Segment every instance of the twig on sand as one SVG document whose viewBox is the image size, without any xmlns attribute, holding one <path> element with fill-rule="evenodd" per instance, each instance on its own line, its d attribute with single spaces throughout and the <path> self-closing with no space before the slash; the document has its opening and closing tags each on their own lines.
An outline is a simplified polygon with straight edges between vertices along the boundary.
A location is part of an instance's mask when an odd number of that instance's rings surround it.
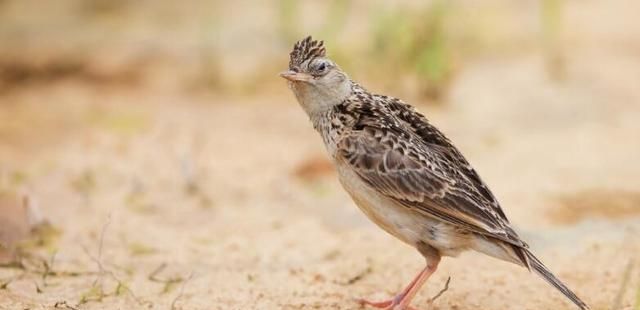
<svg viewBox="0 0 640 310">
<path fill-rule="evenodd" d="M 54 308 L 57 309 L 78 310 L 78 308 L 70 305 L 65 301 L 59 301 L 54 304 Z"/>
<path fill-rule="evenodd" d="M 185 278 L 181 276 L 167 277 L 160 278 L 159 275 L 168 265 L 164 262 L 161 264 L 148 275 L 148 280 L 153 282 L 162 283 L 164 284 L 164 287 L 162 293 L 167 293 L 172 290 L 175 284 L 185 281 Z"/>
<path fill-rule="evenodd" d="M 44 259 L 43 258 L 42 263 L 44 270 L 42 274 L 42 278 L 43 286 L 48 286 L 47 281 L 47 276 L 52 275 L 52 270 L 54 265 L 55 259 L 57 252 L 53 252 L 51 256 L 49 261 L 48 261 Z"/>
<path fill-rule="evenodd" d="M 167 282 L 167 280 L 158 278 L 158 274 L 166 268 L 167 264 L 163 262 L 147 276 L 148 280 L 154 282 L 159 282 L 163 283 Z"/>
<path fill-rule="evenodd" d="M 193 277 L 193 270 L 189 275 L 183 282 L 181 286 L 180 290 L 178 294 L 174 299 L 171 304 L 171 310 L 175 310 L 177 309 L 176 306 L 177 302 L 183 295 L 185 287 L 188 281 L 190 281 Z"/>
<path fill-rule="evenodd" d="M 21 271 L 21 273 L 17 275 L 4 279 L 0 279 L 0 290 L 7 289 L 9 284 L 16 280 L 22 279 L 31 274 L 39 275 L 41 277 L 42 285 L 41 287 L 37 282 L 34 282 L 37 292 L 41 293 L 44 288 L 49 286 L 47 280 L 51 277 L 69 277 L 88 276 L 97 274 L 96 272 L 86 271 L 74 271 L 54 270 L 55 259 L 57 252 L 54 252 L 48 260 L 41 257 L 24 253 L 21 255 L 20 260 L 9 267 L 15 268 Z"/>
<path fill-rule="evenodd" d="M 100 281 L 100 286 L 102 289 L 102 280 L 104 273 L 104 268 L 102 264 L 102 255 L 104 244 L 104 239 L 105 233 L 107 229 L 111 222 L 111 214 L 109 214 L 105 223 L 102 228 L 99 240 L 98 254 L 96 259 L 93 259 L 97 264 L 99 268 L 99 274 L 96 278 L 93 283 L 94 287 L 97 283 L 99 279 Z M 88 251 L 86 251 L 87 253 L 88 255 Z"/>
<path fill-rule="evenodd" d="M 361 280 L 373 271 L 373 269 L 371 266 L 367 266 L 366 268 L 354 276 L 350 278 L 345 281 L 335 281 L 335 283 L 342 285 L 351 285 Z"/>
<path fill-rule="evenodd" d="M 0 290 L 3 290 L 8 289 L 9 283 L 10 285 L 13 281 L 18 280 L 24 278 L 27 273 L 28 272 L 24 269 L 21 270 L 23 271 L 19 274 L 5 279 L 0 279 Z"/>
<path fill-rule="evenodd" d="M 621 309 L 622 301 L 627 290 L 632 272 L 633 268 L 633 260 L 630 260 L 627 265 L 623 272 L 623 277 L 618 292 L 615 297 L 612 304 L 611 309 L 614 310 Z"/>
<path fill-rule="evenodd" d="M 92 289 L 96 289 L 98 296 L 98 300 L 108 295 L 104 293 L 103 282 L 104 275 L 107 275 L 117 282 L 117 288 L 113 294 L 118 294 L 122 290 L 126 291 L 138 304 L 144 304 L 145 302 L 136 296 L 132 290 L 122 281 L 116 276 L 114 272 L 105 268 L 102 262 L 102 255 L 104 243 L 104 237 L 108 227 L 111 222 L 111 215 L 109 215 L 106 223 L 103 225 L 99 239 L 98 252 L 97 256 L 93 256 L 88 249 L 84 245 L 82 248 L 86 255 L 97 265 L 99 270 L 97 276 L 92 285 Z M 88 300 L 84 298 L 77 305 L 85 304 Z"/>
<path fill-rule="evenodd" d="M 635 305 L 633 309 L 636 310 L 640 310 L 640 282 L 637 284 L 638 286 L 636 290 L 635 301 Z M 640 276 L 640 273 L 638 273 L 639 274 Z M 640 281 L 640 278 L 639 279 Z"/>
<path fill-rule="evenodd" d="M 4 290 L 7 289 L 8 285 L 15 280 L 16 277 L 12 277 L 5 280 L 0 280 L 0 290 Z"/>
<path fill-rule="evenodd" d="M 429 299 L 429 304 L 433 303 L 437 298 L 438 298 L 445 292 L 449 289 L 449 285 L 450 283 L 451 277 L 448 277 L 447 281 L 446 281 L 445 285 L 436 295 Z"/>
<path fill-rule="evenodd" d="M 371 266 L 368 266 L 367 268 L 355 276 L 349 279 L 347 282 L 348 285 L 351 285 L 363 279 L 364 277 L 372 272 L 372 270 Z"/>
<path fill-rule="evenodd" d="M 19 261 L 12 267 L 23 271 L 24 274 L 33 273 L 39 275 L 44 283 L 44 286 L 47 286 L 46 279 L 50 277 L 76 277 L 81 276 L 96 275 L 98 272 L 88 271 L 74 271 L 54 270 L 55 259 L 57 252 L 54 252 L 48 260 L 39 256 L 23 253 Z"/>
</svg>

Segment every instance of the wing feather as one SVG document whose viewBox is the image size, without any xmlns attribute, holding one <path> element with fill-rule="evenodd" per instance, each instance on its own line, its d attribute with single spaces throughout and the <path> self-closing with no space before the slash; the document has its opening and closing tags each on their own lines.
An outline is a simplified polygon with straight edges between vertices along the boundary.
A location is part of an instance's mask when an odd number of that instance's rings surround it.
<svg viewBox="0 0 640 310">
<path fill-rule="evenodd" d="M 437 129 L 429 124 L 424 117 L 413 110 L 406 110 L 411 106 L 406 105 L 387 113 L 374 114 L 362 113 L 352 131 L 341 139 L 338 144 L 337 159 L 348 164 L 364 182 L 374 189 L 404 206 L 426 215 L 480 234 L 490 236 L 520 247 L 526 247 L 510 226 L 508 220 L 493 195 L 460 153 Z"/>
</svg>

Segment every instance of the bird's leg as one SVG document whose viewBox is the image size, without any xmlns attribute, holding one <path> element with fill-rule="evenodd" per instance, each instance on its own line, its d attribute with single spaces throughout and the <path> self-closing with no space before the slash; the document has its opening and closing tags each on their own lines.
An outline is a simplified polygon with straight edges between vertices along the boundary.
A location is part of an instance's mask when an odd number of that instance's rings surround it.
<svg viewBox="0 0 640 310">
<path fill-rule="evenodd" d="M 409 305 L 411 301 L 419 290 L 430 276 L 436 271 L 440 260 L 440 256 L 434 256 L 429 259 L 428 260 L 426 268 L 420 273 L 415 282 L 411 287 L 399 301 L 397 309 L 410 309 Z M 394 309 L 395 307 L 390 308 Z"/>
<path fill-rule="evenodd" d="M 394 306 L 399 304 L 399 303 L 409 291 L 416 283 L 419 278 L 428 270 L 426 266 L 401 292 L 391 299 L 383 301 L 375 302 L 364 299 L 358 299 L 358 302 L 363 305 L 367 305 L 378 308 L 384 308 L 393 309 Z"/>
<path fill-rule="evenodd" d="M 390 300 L 379 302 L 371 302 L 363 299 L 359 300 L 360 304 L 365 305 L 369 305 L 378 308 L 382 308 L 386 310 L 416 310 L 408 305 L 415 296 L 419 290 L 432 274 L 436 271 L 441 258 L 439 251 L 435 248 L 423 242 L 419 242 L 416 246 L 418 250 L 425 258 L 427 262 L 426 266 L 417 276 L 403 291 Z"/>
<path fill-rule="evenodd" d="M 378 302 L 372 302 L 360 298 L 359 303 L 363 305 L 368 305 L 373 307 L 393 310 L 397 309 L 404 310 L 414 309 L 408 305 L 426 281 L 436 270 L 440 260 L 440 256 L 433 256 L 428 262 L 426 267 L 412 280 L 408 286 L 393 298 L 389 300 Z"/>
</svg>

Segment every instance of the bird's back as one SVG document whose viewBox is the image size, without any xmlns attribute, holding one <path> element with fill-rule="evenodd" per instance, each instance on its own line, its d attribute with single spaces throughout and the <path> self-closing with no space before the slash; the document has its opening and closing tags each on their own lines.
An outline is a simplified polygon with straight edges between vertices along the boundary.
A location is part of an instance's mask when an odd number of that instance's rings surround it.
<svg viewBox="0 0 640 310">
<path fill-rule="evenodd" d="M 511 228 L 508 220 L 492 193 L 462 155 L 440 131 L 429 123 L 426 118 L 409 105 L 396 98 L 371 94 L 354 82 L 352 94 L 341 104 L 334 107 L 328 114 L 326 126 L 319 130 L 325 138 L 325 142 L 333 158 L 345 161 L 371 187 L 411 209 L 439 218 L 451 224 L 464 227 L 477 233 L 487 234 L 518 246 L 526 246 Z"/>
</svg>

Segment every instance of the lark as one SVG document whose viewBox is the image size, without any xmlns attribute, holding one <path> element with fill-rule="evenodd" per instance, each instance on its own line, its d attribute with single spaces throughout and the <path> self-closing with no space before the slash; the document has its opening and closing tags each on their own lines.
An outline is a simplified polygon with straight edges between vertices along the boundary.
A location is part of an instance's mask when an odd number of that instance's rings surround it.
<svg viewBox="0 0 640 310">
<path fill-rule="evenodd" d="M 420 288 L 436 270 L 442 257 L 454 257 L 464 251 L 472 250 L 531 269 L 561 292 L 581 309 L 588 309 L 587 305 L 556 277 L 533 254 L 526 243 L 515 232 L 496 198 L 462 154 L 446 137 L 412 106 L 396 98 L 371 93 L 354 81 L 333 61 L 327 57 L 323 41 L 316 41 L 309 36 L 295 44 L 290 55 L 289 70 L 281 73 L 300 104 L 321 136 L 332 161 L 337 169 L 341 184 L 364 214 L 385 231 L 418 250 L 426 260 L 426 265 L 405 289 L 389 300 L 377 302 L 360 299 L 360 304 L 387 309 L 413 309 L 409 304 Z"/>
</svg>

